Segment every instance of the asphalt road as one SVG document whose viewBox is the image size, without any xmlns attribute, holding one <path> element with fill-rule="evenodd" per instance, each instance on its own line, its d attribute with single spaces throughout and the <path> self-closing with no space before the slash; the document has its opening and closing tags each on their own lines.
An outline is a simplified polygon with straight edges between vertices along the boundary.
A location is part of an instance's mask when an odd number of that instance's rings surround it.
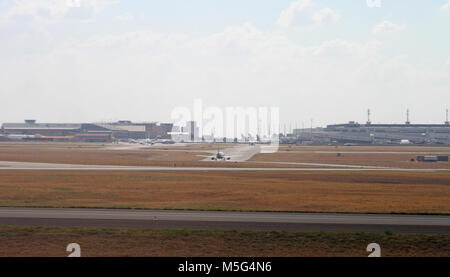
<svg viewBox="0 0 450 277">
<path fill-rule="evenodd" d="M 116 210 L 94 209 L 56 209 L 34 208 L 0 208 L 0 224 L 10 225 L 50 226 L 117 227 L 174 228 L 217 229 L 262 230 L 307 231 L 371 232 L 383 232 L 387 230 L 397 233 L 431 233 L 450 234 L 450 216 L 412 215 L 349 214 L 284 213 L 252 212 L 174 211 L 152 210 Z"/>
<path fill-rule="evenodd" d="M 211 156 L 216 155 L 219 150 L 225 154 L 226 156 L 230 156 L 232 162 L 244 162 L 249 160 L 255 155 L 261 152 L 261 150 L 260 146 L 254 145 L 256 146 L 244 145 L 237 145 L 239 146 L 224 148 L 226 149 L 219 149 L 211 151 L 210 150 L 211 155 L 202 160 L 205 161 L 211 161 Z"/>
<path fill-rule="evenodd" d="M 450 171 L 450 169 L 410 169 L 388 168 L 365 167 L 345 168 L 340 167 L 336 168 L 259 168 L 224 167 L 168 167 L 146 166 L 119 166 L 97 165 L 86 165 L 66 164 L 44 163 L 20 162 L 0 161 L 0 170 L 18 170 L 61 171 L 394 171 L 417 172 L 427 172 Z"/>
</svg>

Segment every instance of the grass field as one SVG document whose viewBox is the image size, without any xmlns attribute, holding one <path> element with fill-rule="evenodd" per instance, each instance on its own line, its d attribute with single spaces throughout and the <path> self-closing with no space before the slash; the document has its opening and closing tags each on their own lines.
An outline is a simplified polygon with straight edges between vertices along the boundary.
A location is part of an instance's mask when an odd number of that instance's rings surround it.
<svg viewBox="0 0 450 277">
<path fill-rule="evenodd" d="M 212 155 L 211 152 L 217 151 L 217 146 L 210 144 L 183 144 L 179 146 L 167 146 L 161 145 L 153 146 L 101 144 L 76 143 L 22 142 L 0 142 L 0 161 L 35 162 L 98 165 L 162 166 L 176 166 L 181 167 L 185 166 L 218 167 L 302 167 L 307 168 L 312 166 L 289 164 L 266 164 L 253 162 L 278 162 L 331 164 L 375 166 L 405 168 L 431 168 L 450 169 L 450 162 L 429 163 L 411 162 L 411 158 L 421 155 L 437 154 L 450 155 L 450 147 L 398 146 L 352 146 L 348 147 L 340 146 L 280 146 L 279 152 L 271 154 L 257 154 L 248 162 L 237 163 L 233 162 L 200 162 L 206 157 Z M 229 144 L 221 148 L 233 147 L 236 145 Z"/>
<path fill-rule="evenodd" d="M 30 142 L 26 143 L 12 142 L 0 142 L 0 161 L 26 162 L 49 163 L 73 164 L 94 165 L 146 166 L 183 167 L 301 167 L 306 168 L 311 166 L 264 164 L 260 164 L 248 162 L 203 162 L 200 160 L 213 155 L 210 151 L 217 151 L 216 145 L 200 144 L 176 146 L 148 146 L 132 145 L 131 148 L 123 147 L 111 144 L 66 143 Z M 226 147 L 233 147 L 232 144 Z"/>
<path fill-rule="evenodd" d="M 411 172 L 278 172 L 274 171 L 254 172 L 120 172 L 83 171 L 0 171 L 0 206 L 65 207 L 145 208 L 154 209 L 245 210 L 288 211 L 382 213 L 450 213 L 450 172 L 415 173 Z"/>
<path fill-rule="evenodd" d="M 169 152 L 167 148 L 156 147 L 152 150 L 135 149 L 129 150 L 111 150 L 112 144 L 85 144 L 53 143 L 0 143 L 0 159 L 4 161 L 34 162 L 55 163 L 91 164 L 98 165 L 132 165 L 136 166 L 143 165 L 154 165 L 156 161 L 166 165 L 171 165 L 175 162 L 183 162 L 196 161 L 200 159 L 196 154 L 205 154 L 202 152 L 193 152 L 173 151 Z"/>
<path fill-rule="evenodd" d="M 337 233 L 301 233 L 279 232 L 175 230 L 133 229 L 67 228 L 22 227 L 0 226 L 0 256 L 7 257 L 24 257 L 28 256 L 51 257 L 62 257 L 67 256 L 66 247 L 69 243 L 75 242 L 81 245 L 81 256 L 144 256 L 210 257 L 248 256 L 257 257 L 272 256 L 283 257 L 307 257 L 344 256 L 365 257 L 369 254 L 366 250 L 367 244 L 375 242 L 381 246 L 381 255 L 388 257 L 396 256 L 404 257 L 425 256 L 446 257 L 450 256 L 450 235 L 403 235 L 393 234 L 351 233 L 347 234 Z"/>
<path fill-rule="evenodd" d="M 250 161 L 275 162 L 319 163 L 330 164 L 359 165 L 370 166 L 405 168 L 431 168 L 450 169 L 450 162 L 425 163 L 423 162 L 410 162 L 413 157 L 415 160 L 418 155 L 443 155 L 450 156 L 450 147 L 435 147 L 413 146 L 400 146 L 337 146 L 281 146 L 277 153 L 269 154 L 259 154 L 254 156 Z"/>
<path fill-rule="evenodd" d="M 220 210 L 325 212 L 376 213 L 419 213 L 450 214 L 450 172 L 353 171 L 298 172 L 262 171 L 229 172 L 215 171 L 172 171 L 15 171 L 0 171 L 0 206 L 21 207 L 79 207 Z M 0 226 L 0 256 L 67 256 L 65 249 L 68 243 L 75 242 L 81 245 L 83 256 L 306 256 L 367 256 L 366 246 L 374 241 L 382 246 L 382 256 L 450 256 L 450 235 L 412 235 L 352 233 L 310 233 L 188 230 L 71 228 L 67 227 L 56 228 Z M 435 153 L 449 153 L 449 147 L 364 147 L 296 146 L 282 146 L 278 153 L 253 156 L 252 162 L 237 163 L 200 162 L 215 147 L 210 145 L 159 146 L 142 149 L 113 149 L 115 145 L 51 143 L 0 143 L 0 161 L 36 162 L 105 165 L 216 167 L 313 167 L 306 165 L 267 164 L 254 162 L 280 162 L 383 166 L 407 168 L 450 168 L 448 163 L 410 163 L 410 157 Z"/>
<path fill-rule="evenodd" d="M 31 171 L 0 171 L 0 206 L 69 207 L 141 208 L 164 209 L 245 210 L 330 212 L 417 213 L 450 213 L 450 172 L 415 173 L 411 172 L 204 172 L 145 172 Z M 10 143 L 0 143 L 0 161 L 9 161 L 110 165 L 216 167 L 312 167 L 303 165 L 266 164 L 262 163 L 200 162 L 216 146 L 208 144 L 188 144 L 177 146 L 153 146 L 140 149 L 140 145 L 127 145 L 72 143 Z M 441 153 L 446 155 L 450 152 L 448 147 L 390 146 L 368 146 L 348 147 L 338 146 L 281 146 L 277 154 L 259 154 L 253 157 L 252 161 L 294 162 L 386 166 L 409 168 L 448 168 L 450 163 L 413 163 L 408 160 L 417 155 Z"/>
</svg>

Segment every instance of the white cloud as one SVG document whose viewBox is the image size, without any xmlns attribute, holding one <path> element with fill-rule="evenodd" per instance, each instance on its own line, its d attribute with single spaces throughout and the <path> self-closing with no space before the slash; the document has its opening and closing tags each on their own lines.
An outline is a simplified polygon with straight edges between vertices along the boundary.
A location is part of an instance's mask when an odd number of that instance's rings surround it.
<svg viewBox="0 0 450 277">
<path fill-rule="evenodd" d="M 402 25 L 398 25 L 388 21 L 384 21 L 374 26 L 373 31 L 375 34 L 378 33 L 391 33 L 400 31 L 404 29 L 405 27 Z"/>
<path fill-rule="evenodd" d="M 30 17 L 36 20 L 51 22 L 68 16 L 72 18 L 77 18 L 85 20 L 95 15 L 111 3 L 115 3 L 119 0 L 20 0 L 15 2 L 12 8 L 9 9 L 5 16 L 6 20 L 10 22 L 21 18 L 22 17 Z"/>
<path fill-rule="evenodd" d="M 125 15 L 120 15 L 115 17 L 116 20 L 123 22 L 129 22 L 134 20 L 134 16 L 130 14 L 123 14 Z"/>
<path fill-rule="evenodd" d="M 29 29 L 25 37 L 13 36 L 7 31 L 0 45 L 0 81 L 2 85 L 0 100 L 4 108 L 5 120 L 18 120 L 28 116 L 43 121 L 93 121 L 125 118 L 133 120 L 167 120 L 172 107 L 182 105 L 191 105 L 193 97 L 203 98 L 207 105 L 280 106 L 284 117 L 303 119 L 314 117 L 317 125 L 354 119 L 355 114 L 369 106 L 374 110 L 380 110 L 378 121 L 386 121 L 396 117 L 395 112 L 401 104 L 430 91 L 426 98 L 412 103 L 417 103 L 416 109 L 450 100 L 448 93 L 450 80 L 447 67 L 432 68 L 414 64 L 404 55 L 391 56 L 382 51 L 382 43 L 376 40 L 364 41 L 330 38 L 318 41 L 291 39 L 292 33 L 278 30 L 263 30 L 249 23 L 226 28 L 213 34 L 201 36 L 175 35 L 144 29 L 121 32 L 113 28 L 107 33 L 93 35 L 89 32 L 82 36 L 56 36 L 49 27 Z M 314 26 L 339 20 L 339 15 L 330 9 L 316 9 L 310 0 L 296 1 L 286 10 L 282 12 L 277 23 L 280 27 Z M 64 7 L 17 9 L 17 13 L 49 18 L 64 18 L 72 12 Z M 380 32 L 397 28 L 382 26 Z M 128 18 L 126 14 L 116 20 Z M 39 10 L 48 11 L 40 15 Z"/>
<path fill-rule="evenodd" d="M 340 19 L 340 15 L 336 13 L 336 12 L 329 8 L 325 8 L 314 14 L 313 17 L 314 21 L 318 23 L 333 22 L 335 22 L 339 20 Z"/>
<path fill-rule="evenodd" d="M 282 11 L 277 21 L 277 26 L 285 28 L 291 27 L 303 29 L 308 28 L 325 23 L 334 22 L 338 21 L 340 19 L 340 15 L 331 9 L 330 8 L 326 8 L 319 10 L 316 9 L 312 0 L 297 0 L 290 5 L 286 10 Z"/>
<path fill-rule="evenodd" d="M 277 22 L 277 25 L 281 27 L 288 27 L 292 25 L 294 20 L 296 16 L 298 16 L 308 10 L 312 8 L 312 1 L 310 0 L 298 0 L 290 5 L 286 10 L 282 11 L 279 18 Z"/>
<path fill-rule="evenodd" d="M 376 57 L 381 47 L 381 43 L 378 41 L 370 41 L 366 43 L 362 43 L 349 41 L 342 39 L 337 39 L 333 40 L 326 41 L 319 45 L 311 48 L 310 48 L 313 55 L 329 56 L 340 57 L 346 57 L 351 56 L 355 58 L 361 58 L 363 59 Z"/>
<path fill-rule="evenodd" d="M 123 117 L 133 120 L 166 120 L 174 106 L 190 105 L 193 97 L 203 98 L 206 105 L 252 106 L 276 105 L 282 107 L 282 114 L 291 118 L 310 118 L 314 115 L 316 124 L 329 123 L 330 118 L 337 121 L 346 121 L 367 106 L 384 112 L 379 117 L 381 121 L 396 117 L 395 113 L 399 104 L 426 91 L 433 91 L 422 105 L 432 105 L 448 99 L 448 71 L 415 66 L 402 56 L 386 56 L 382 54 L 380 41 L 361 42 L 342 39 L 328 40 L 311 45 L 292 41 L 284 33 L 262 30 L 250 24 L 228 28 L 214 34 L 201 37 L 178 36 L 146 30 L 103 35 L 71 41 L 59 42 L 51 52 L 10 58 L 3 50 L 0 80 L 3 92 L 14 92 L 15 96 L 0 93 L 0 102 L 5 103 L 8 120 L 12 117 L 38 116 L 40 121 L 53 120 L 68 121 L 89 121 Z M 22 103 L 21 109 L 14 109 L 16 101 Z M 67 105 L 68 96 L 72 104 Z"/>
<path fill-rule="evenodd" d="M 448 0 L 448 2 L 441 7 L 441 11 L 449 11 L 450 9 L 450 0 Z"/>
</svg>

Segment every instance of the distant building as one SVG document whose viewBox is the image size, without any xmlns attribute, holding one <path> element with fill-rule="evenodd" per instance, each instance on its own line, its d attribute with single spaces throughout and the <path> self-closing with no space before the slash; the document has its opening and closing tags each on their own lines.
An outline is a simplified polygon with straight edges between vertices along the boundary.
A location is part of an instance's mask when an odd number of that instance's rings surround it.
<svg viewBox="0 0 450 277">
<path fill-rule="evenodd" d="M 112 140 L 112 136 L 111 133 L 79 133 L 74 136 L 72 140 L 74 141 L 83 142 L 100 142 L 98 143 L 105 142 L 109 142 Z"/>
<path fill-rule="evenodd" d="M 198 141 L 200 140 L 199 127 L 197 127 L 197 125 L 196 121 L 188 121 L 187 120 L 186 125 L 183 129 L 183 132 L 188 134 L 188 136 L 187 140 L 194 142 L 194 141 Z"/>
<path fill-rule="evenodd" d="M 2 126 L 2 130 L 3 140 L 7 140 L 12 137 L 16 138 L 20 138 L 28 140 L 49 141 L 85 141 L 106 142 L 111 141 L 111 131 L 95 124 L 83 123 L 79 124 L 63 123 L 38 123 L 34 120 L 25 120 L 25 123 L 4 123 Z"/>
<path fill-rule="evenodd" d="M 23 135 L 34 135 L 38 134 L 44 136 L 68 136 L 73 135 L 81 131 L 82 127 L 82 124 L 55 123 L 38 123 L 34 120 L 25 120 L 25 123 L 3 123 L 2 128 L 6 134 Z"/>
<path fill-rule="evenodd" d="M 153 123 L 146 123 L 145 125 L 145 129 L 147 137 L 147 138 L 152 139 L 169 139 L 171 138 L 170 133 L 171 131 L 172 133 L 173 125 L 172 123 L 159 123 L 161 124 Z"/>
<path fill-rule="evenodd" d="M 162 123 L 160 124 L 160 128 L 161 138 L 164 139 L 170 139 L 171 137 L 169 133 L 172 132 L 174 126 L 173 123 Z"/>
<path fill-rule="evenodd" d="M 37 123 L 36 120 L 27 120 L 22 123 L 4 123 L 1 127 L 2 140 L 8 140 L 8 136 L 22 137 L 27 139 L 51 141 L 66 141 L 105 142 L 113 140 L 146 139 L 170 139 L 173 127 L 173 123 L 133 123 L 132 121 L 124 120 L 112 123 Z"/>
<path fill-rule="evenodd" d="M 145 139 L 147 138 L 145 126 L 141 125 L 134 124 L 128 121 L 120 121 L 116 123 L 100 123 L 96 125 L 106 129 L 111 132 L 113 138 L 118 140 L 139 139 Z"/>
<path fill-rule="evenodd" d="M 112 132 L 113 138 L 118 139 L 170 139 L 170 132 L 172 131 L 173 125 L 172 123 L 161 123 L 159 124 L 155 122 L 149 123 L 134 123 L 130 121 L 118 121 L 117 123 L 101 124 L 97 124 L 106 128 Z"/>
<path fill-rule="evenodd" d="M 325 128 L 307 129 L 296 129 L 293 133 L 297 140 L 302 141 L 310 141 L 324 143 L 328 142 L 345 143 L 363 143 L 370 144 L 375 143 L 384 144 L 388 144 L 392 143 L 399 144 L 403 141 L 408 141 L 413 144 L 450 144 L 450 125 L 444 124 L 411 124 L 410 122 L 407 124 L 360 124 L 351 120 L 349 123 L 329 125 Z"/>
</svg>

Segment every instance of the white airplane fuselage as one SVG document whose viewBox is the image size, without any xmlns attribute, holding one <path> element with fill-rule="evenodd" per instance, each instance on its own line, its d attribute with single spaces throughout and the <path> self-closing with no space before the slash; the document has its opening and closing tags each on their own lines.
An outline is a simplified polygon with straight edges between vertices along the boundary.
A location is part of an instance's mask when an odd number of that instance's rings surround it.
<svg viewBox="0 0 450 277">
<path fill-rule="evenodd" d="M 227 156 L 224 156 L 226 155 L 222 152 L 218 152 L 215 156 L 211 157 L 212 160 L 231 160 L 231 157 Z"/>
</svg>

